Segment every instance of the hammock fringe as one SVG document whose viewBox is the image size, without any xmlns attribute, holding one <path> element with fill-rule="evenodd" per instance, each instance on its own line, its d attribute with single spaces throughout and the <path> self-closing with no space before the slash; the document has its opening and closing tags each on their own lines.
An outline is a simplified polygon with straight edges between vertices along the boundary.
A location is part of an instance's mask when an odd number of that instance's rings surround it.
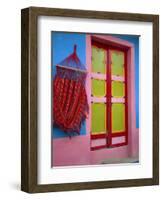
<svg viewBox="0 0 163 200">
<path fill-rule="evenodd" d="M 70 137 L 71 137 L 76 134 L 80 136 L 80 132 L 81 126 L 84 122 L 89 111 L 87 100 L 87 97 L 85 89 L 85 85 L 86 73 L 82 73 L 71 69 L 65 69 L 57 66 L 57 72 L 55 77 L 53 81 L 53 125 L 60 128 L 61 129 Z"/>
</svg>

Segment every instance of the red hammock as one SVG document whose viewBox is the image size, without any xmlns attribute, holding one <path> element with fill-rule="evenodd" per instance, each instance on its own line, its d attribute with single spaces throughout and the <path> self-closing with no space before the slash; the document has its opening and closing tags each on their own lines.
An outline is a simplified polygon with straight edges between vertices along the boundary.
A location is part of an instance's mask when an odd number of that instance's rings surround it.
<svg viewBox="0 0 163 200">
<path fill-rule="evenodd" d="M 55 78 L 53 82 L 53 124 L 61 129 L 65 132 L 70 136 L 74 133 L 80 134 L 80 130 L 82 122 L 84 121 L 88 113 L 88 109 L 87 98 L 85 88 L 85 83 L 86 73 L 69 68 L 65 68 L 63 67 L 57 66 L 57 72 Z"/>
</svg>

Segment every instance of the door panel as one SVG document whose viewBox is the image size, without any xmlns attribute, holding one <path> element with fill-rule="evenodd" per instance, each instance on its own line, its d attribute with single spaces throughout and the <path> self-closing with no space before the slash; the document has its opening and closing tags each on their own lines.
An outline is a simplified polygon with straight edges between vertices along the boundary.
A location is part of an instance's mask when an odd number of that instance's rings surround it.
<svg viewBox="0 0 163 200">
<path fill-rule="evenodd" d="M 101 48 L 99 48 L 95 46 L 93 46 L 92 49 L 92 72 L 95 72 L 105 74 L 106 72 L 106 50 L 105 50 Z"/>
<path fill-rule="evenodd" d="M 92 135 L 96 134 L 100 134 L 100 133 L 102 134 L 106 132 L 106 104 L 102 103 L 92 103 L 91 108 L 92 106 Z"/>
<path fill-rule="evenodd" d="M 112 110 L 111 108 L 112 114 L 112 134 L 114 134 L 118 132 L 124 132 L 125 130 L 125 105 L 120 103 L 113 103 L 112 106 Z"/>
</svg>

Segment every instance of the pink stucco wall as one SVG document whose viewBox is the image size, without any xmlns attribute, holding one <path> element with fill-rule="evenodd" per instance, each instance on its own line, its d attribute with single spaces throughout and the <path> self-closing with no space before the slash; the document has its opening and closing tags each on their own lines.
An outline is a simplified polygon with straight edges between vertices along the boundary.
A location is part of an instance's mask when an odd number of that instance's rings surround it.
<svg viewBox="0 0 163 200">
<path fill-rule="evenodd" d="M 85 164 L 89 164 L 90 160 L 90 153 L 89 155 L 90 149 L 90 141 L 88 135 L 88 134 L 84 136 L 80 136 L 72 137 L 71 139 L 67 137 L 65 138 L 59 138 L 53 139 L 53 145 L 52 143 L 53 151 L 53 166 L 79 165 Z"/>
<path fill-rule="evenodd" d="M 66 137 L 67 138 L 57 138 L 53 139 L 52 144 L 52 166 L 63 166 L 78 165 L 82 165 L 99 164 L 110 158 L 119 158 L 138 157 L 139 153 L 139 131 L 136 127 L 135 106 L 135 92 L 134 59 L 134 49 L 132 44 L 123 40 L 115 38 L 111 36 L 104 36 L 94 35 L 94 37 L 107 41 L 111 41 L 112 43 L 121 45 L 129 47 L 128 56 L 128 68 L 127 66 L 129 76 L 128 77 L 128 136 L 128 141 L 129 139 L 128 145 L 119 147 L 111 148 L 106 148 L 94 151 L 91 151 L 90 147 L 91 145 L 90 136 L 91 118 L 91 114 L 90 112 L 86 120 L 86 128 L 87 134 L 70 138 Z M 86 64 L 88 73 L 86 81 L 86 90 L 88 98 L 88 104 L 91 105 L 91 97 L 90 93 L 91 83 L 91 42 L 91 35 L 87 35 L 86 42 L 86 53 L 87 57 Z"/>
<path fill-rule="evenodd" d="M 135 128 L 134 139 L 133 137 L 134 143 L 132 153 L 129 146 L 130 145 L 113 148 L 107 149 L 102 149 L 94 151 L 90 151 L 90 137 L 88 134 L 85 136 L 79 136 L 71 138 L 61 138 L 53 139 L 52 144 L 53 154 L 52 165 L 55 166 L 65 166 L 78 165 L 82 165 L 99 164 L 106 160 L 110 158 L 121 158 L 134 157 L 138 157 L 139 149 L 139 139 L 138 135 L 139 130 Z"/>
<path fill-rule="evenodd" d="M 70 139 L 68 138 L 61 138 L 53 139 L 53 166 L 61 166 L 78 165 L 82 165 L 99 164 L 106 160 L 110 158 L 123 158 L 128 157 L 129 151 L 129 150 L 128 146 L 119 147 L 110 149 L 104 149 L 93 151 L 90 150 L 90 138 L 88 134 L 85 136 L 80 136 L 74 137 Z"/>
</svg>

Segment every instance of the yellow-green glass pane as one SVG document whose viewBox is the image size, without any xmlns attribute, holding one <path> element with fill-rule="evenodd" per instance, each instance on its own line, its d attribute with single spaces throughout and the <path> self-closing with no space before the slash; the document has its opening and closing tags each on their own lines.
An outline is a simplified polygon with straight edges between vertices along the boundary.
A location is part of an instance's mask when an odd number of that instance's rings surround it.
<svg viewBox="0 0 163 200">
<path fill-rule="evenodd" d="M 112 96 L 115 97 L 124 97 L 125 95 L 125 84 L 123 82 L 113 81 L 112 82 Z"/>
<path fill-rule="evenodd" d="M 112 105 L 112 133 L 115 133 L 125 131 L 125 105 L 121 103 L 115 103 L 113 104 Z"/>
<path fill-rule="evenodd" d="M 92 79 L 92 95 L 96 97 L 104 97 L 106 94 L 106 81 L 104 80 Z"/>
<path fill-rule="evenodd" d="M 111 71 L 112 75 L 123 76 L 124 76 L 124 53 L 120 51 L 111 51 Z"/>
<path fill-rule="evenodd" d="M 99 72 L 105 74 L 106 72 L 106 50 L 105 50 L 101 48 L 95 47 L 97 46 L 92 46 L 92 72 Z"/>
<path fill-rule="evenodd" d="M 106 104 L 102 103 L 92 103 L 92 111 L 91 109 L 92 113 L 92 134 L 98 134 L 106 132 Z"/>
</svg>

